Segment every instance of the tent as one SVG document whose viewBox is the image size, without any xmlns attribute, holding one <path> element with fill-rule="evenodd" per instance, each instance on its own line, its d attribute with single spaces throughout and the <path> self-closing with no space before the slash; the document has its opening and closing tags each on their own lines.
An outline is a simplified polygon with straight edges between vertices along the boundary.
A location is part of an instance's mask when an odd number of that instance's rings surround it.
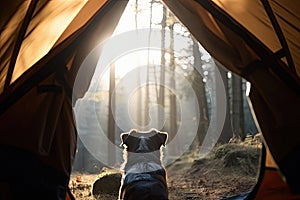
<svg viewBox="0 0 300 200">
<path fill-rule="evenodd" d="M 46 164 L 62 171 L 69 176 L 76 147 L 76 130 L 72 113 L 72 96 L 76 98 L 82 97 L 88 86 L 94 69 L 86 71 L 85 77 L 80 88 L 76 91 L 72 91 L 77 72 L 86 55 L 99 43 L 111 35 L 127 3 L 127 0 L 105 0 L 49 1 L 45 0 L 17 1 L 3 0 L 0 5 L 0 108 L 1 146 L 11 146 L 35 153 Z M 248 80 L 252 84 L 250 98 L 270 155 L 274 160 L 280 172 L 280 179 L 284 185 L 288 184 L 288 192 L 299 193 L 300 189 L 299 155 L 300 151 L 300 119 L 299 115 L 300 105 L 300 36 L 299 32 L 300 22 L 300 1 L 273 0 L 162 0 L 165 5 L 173 12 L 212 56 L 226 68 Z M 261 194 L 263 184 L 257 189 Z M 94 63 L 89 63 L 91 67 L 96 65 L 96 58 Z"/>
</svg>

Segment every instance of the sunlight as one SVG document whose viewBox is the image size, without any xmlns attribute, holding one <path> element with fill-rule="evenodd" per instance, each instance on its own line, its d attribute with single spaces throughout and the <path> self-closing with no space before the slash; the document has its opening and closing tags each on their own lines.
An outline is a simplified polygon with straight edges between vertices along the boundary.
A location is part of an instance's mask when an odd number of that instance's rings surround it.
<svg viewBox="0 0 300 200">
<path fill-rule="evenodd" d="M 149 64 L 161 64 L 159 63 L 160 59 L 160 51 L 154 50 L 138 50 L 140 51 L 135 51 L 124 56 L 117 60 L 115 64 L 116 64 L 116 77 L 117 79 L 121 78 L 126 75 L 129 71 L 131 71 L 135 68 L 139 67 L 140 66 L 145 66 Z"/>
<path fill-rule="evenodd" d="M 145 1 L 139 1 L 137 6 L 135 0 L 130 0 L 121 18 L 117 27 L 113 34 L 113 36 L 120 33 L 132 30 L 146 28 L 150 28 L 150 23 L 143 23 L 149 21 L 149 17 L 151 13 L 150 3 Z M 117 78 L 121 78 L 127 73 L 137 67 L 142 65 L 146 65 L 149 54 L 145 49 L 144 51 L 136 51 L 132 53 L 126 55 L 117 60 L 115 73 Z M 161 20 L 162 16 L 162 10 L 160 4 L 153 4 L 152 11 L 152 22 L 151 27 L 156 27 L 152 24 L 159 24 Z M 160 56 L 159 52 L 156 52 L 154 57 L 150 63 L 160 60 Z M 152 56 L 154 56 L 153 51 L 151 51 Z M 146 34 L 145 37 L 149 37 Z M 136 12 L 136 8 L 138 9 Z"/>
<path fill-rule="evenodd" d="M 250 95 L 251 87 L 251 83 L 247 81 L 246 84 L 246 96 L 249 96 Z"/>
<path fill-rule="evenodd" d="M 136 13 L 135 0 L 130 0 L 112 36 L 113 37 L 119 34 L 137 29 L 150 28 L 149 18 L 151 10 L 150 7 L 150 3 L 146 1 L 139 1 L 137 6 L 138 10 Z M 121 78 L 129 72 L 137 67 L 155 63 L 158 64 L 157 61 L 160 61 L 160 52 L 152 50 L 136 50 L 121 56 L 115 61 L 115 75 L 117 80 Z M 154 3 L 152 10 L 152 21 L 151 28 L 159 28 L 160 26 L 159 24 L 162 18 L 162 5 Z M 103 76 L 103 82 L 101 83 L 107 82 L 103 85 L 108 90 L 108 85 L 107 83 L 109 79 L 109 68 Z M 103 51 L 111 50 L 105 46 Z M 148 37 L 148 35 L 144 35 L 144 37 Z"/>
<path fill-rule="evenodd" d="M 135 0 L 129 0 L 129 2 L 126 7 L 124 12 L 113 34 L 113 36 L 120 33 L 136 29 L 137 28 L 149 28 L 150 24 L 149 21 L 150 11 L 151 13 L 150 7 L 150 3 L 146 1 L 138 1 L 138 5 L 137 6 L 138 10 L 137 14 L 136 11 Z M 155 4 L 154 2 L 152 10 L 152 23 L 153 21 L 152 27 L 159 27 L 159 23 L 161 22 L 162 16 L 162 8 L 161 10 L 162 5 L 160 4 Z M 149 22 L 147 23 L 144 22 Z"/>
</svg>

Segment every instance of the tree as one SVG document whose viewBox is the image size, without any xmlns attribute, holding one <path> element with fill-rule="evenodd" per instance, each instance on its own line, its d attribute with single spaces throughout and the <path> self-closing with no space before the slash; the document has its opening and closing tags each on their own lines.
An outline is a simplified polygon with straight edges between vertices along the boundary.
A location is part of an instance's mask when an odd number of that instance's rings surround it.
<svg viewBox="0 0 300 200">
<path fill-rule="evenodd" d="M 215 62 L 218 69 L 220 73 L 222 80 L 224 84 L 226 97 L 227 101 L 226 102 L 226 115 L 224 125 L 221 134 L 219 138 L 218 143 L 226 143 L 231 139 L 233 131 L 232 128 L 230 114 L 230 102 L 229 89 L 227 73 L 228 71 L 224 68 L 217 62 Z"/>
<path fill-rule="evenodd" d="M 244 114 L 243 97 L 242 78 L 234 74 L 232 74 L 232 83 L 231 81 L 232 89 L 232 114 L 231 119 L 233 126 L 233 137 L 239 139 L 243 140 L 245 136 L 244 131 Z"/>
<path fill-rule="evenodd" d="M 137 124 L 140 126 L 142 126 L 142 104 L 141 100 L 142 96 L 141 95 L 141 91 L 139 90 L 137 90 L 137 114 L 136 112 L 137 116 Z M 136 0 L 135 3 L 135 28 L 137 31 L 138 27 L 138 14 L 139 10 L 138 5 L 138 0 Z M 140 71 L 138 67 L 137 72 L 137 85 L 140 85 L 141 81 L 140 80 Z"/>
<path fill-rule="evenodd" d="M 193 74 L 192 85 L 197 97 L 197 100 L 200 114 L 199 125 L 197 132 L 197 138 L 196 138 L 198 145 L 202 143 L 208 128 L 209 122 L 208 111 L 206 95 L 205 86 L 203 80 L 203 78 L 196 69 L 196 68 L 200 70 L 201 69 L 203 64 L 201 59 L 202 53 L 200 52 L 198 43 L 194 40 L 191 41 L 193 41 L 192 46 L 194 61 L 194 70 Z"/>
<path fill-rule="evenodd" d="M 150 100 L 149 93 L 149 85 L 150 67 L 150 51 L 148 48 L 147 55 L 147 72 L 146 77 L 147 75 L 146 82 L 146 86 L 145 103 L 144 121 L 144 125 L 148 125 L 149 121 L 149 98 Z M 150 5 L 150 12 L 149 27 L 150 31 L 148 37 L 148 46 L 150 46 L 151 39 L 152 23 L 152 17 L 153 5 L 154 1 L 152 0 L 151 0 Z"/>
<path fill-rule="evenodd" d="M 115 88 L 115 66 L 113 63 L 110 67 L 110 71 L 109 94 L 108 116 L 108 138 L 114 145 L 115 141 L 115 120 L 113 114 L 113 110 L 115 110 L 115 95 L 113 95 L 113 92 Z M 108 164 L 111 166 L 113 166 L 116 160 L 116 152 L 114 147 L 111 146 L 113 145 L 108 145 Z"/>
<path fill-rule="evenodd" d="M 171 15 L 169 11 L 169 15 L 168 16 L 170 20 L 168 26 L 170 30 L 170 67 L 170 86 L 174 91 L 176 90 L 175 73 L 175 64 L 174 45 L 174 24 L 175 24 L 174 20 L 174 16 Z M 170 108 L 169 106 L 170 112 L 170 122 L 169 133 L 170 139 L 173 139 L 174 138 L 176 133 L 177 133 L 177 111 L 176 98 L 176 94 L 173 94 L 175 93 L 171 91 L 170 94 Z M 177 153 L 177 149 L 175 149 L 174 148 L 173 153 Z"/>
<path fill-rule="evenodd" d="M 165 81 L 165 64 L 166 66 L 165 56 L 166 50 L 165 52 L 166 45 L 165 47 L 166 23 L 166 10 L 165 6 L 162 6 L 163 12 L 163 14 L 161 22 L 161 28 L 162 26 L 161 33 L 161 57 L 160 77 L 159 94 L 157 102 L 158 100 L 158 105 L 161 105 L 162 108 L 164 108 L 165 104 L 165 87 L 164 89 Z M 160 109 L 159 109 L 158 114 L 158 119 L 160 119 L 164 120 L 165 119 L 164 115 L 165 117 L 164 109 Z"/>
</svg>

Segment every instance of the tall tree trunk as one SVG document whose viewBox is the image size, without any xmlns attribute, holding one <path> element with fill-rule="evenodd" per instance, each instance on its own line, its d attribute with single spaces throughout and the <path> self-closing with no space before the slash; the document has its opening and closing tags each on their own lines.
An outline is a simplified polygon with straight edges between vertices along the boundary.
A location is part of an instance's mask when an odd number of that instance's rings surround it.
<svg viewBox="0 0 300 200">
<path fill-rule="evenodd" d="M 108 112 L 109 110 L 108 119 L 108 138 L 114 145 L 115 141 L 115 122 L 113 114 L 113 110 L 115 110 L 115 95 L 112 95 L 115 87 L 115 66 L 113 63 L 110 67 L 110 73 L 109 92 L 109 105 Z M 116 154 L 115 149 L 112 145 L 108 145 L 108 163 L 111 167 L 112 166 L 115 164 L 116 158 Z"/>
<path fill-rule="evenodd" d="M 216 67 L 218 67 L 220 74 L 224 84 L 226 97 L 226 107 L 227 105 L 226 112 L 226 116 L 224 124 L 222 131 L 218 140 L 218 143 L 224 144 L 225 143 L 229 142 L 229 141 L 232 137 L 233 132 L 232 127 L 230 115 L 230 102 L 229 89 L 227 72 L 228 72 L 225 68 L 221 67 L 219 63 L 216 62 Z"/>
<path fill-rule="evenodd" d="M 165 87 L 164 89 L 165 81 L 165 63 L 166 65 L 165 58 L 165 45 L 166 19 L 166 9 L 164 5 L 163 7 L 163 15 L 161 23 L 162 28 L 161 33 L 161 59 L 160 76 L 159 95 L 158 100 L 158 104 L 162 106 L 160 107 L 163 109 L 159 109 L 158 114 L 158 122 L 160 122 L 165 119 L 164 107 L 165 105 Z"/>
<path fill-rule="evenodd" d="M 169 26 L 170 30 L 170 72 L 170 87 L 173 88 L 174 91 L 176 90 L 175 73 L 175 66 L 174 47 L 174 24 L 170 24 Z M 176 98 L 176 94 L 174 94 L 174 92 L 171 92 L 170 95 L 170 133 L 169 133 L 171 141 L 174 138 L 177 132 L 177 113 Z M 178 149 L 174 149 L 173 152 L 176 156 Z M 179 145 L 174 145 L 177 146 Z"/>
<path fill-rule="evenodd" d="M 240 108 L 241 112 L 240 113 L 240 117 L 241 121 L 240 119 L 241 134 L 241 138 L 244 142 L 245 137 L 246 139 L 246 135 L 247 133 L 245 131 L 245 111 L 244 113 L 245 105 L 245 96 L 246 90 L 245 92 L 246 85 L 245 80 L 244 82 L 243 78 L 239 78 L 241 79 L 241 87 L 240 100 L 241 98 Z"/>
<path fill-rule="evenodd" d="M 234 74 L 232 76 L 232 117 L 233 129 L 234 137 L 239 139 L 243 139 L 244 137 L 244 132 L 243 134 L 244 126 L 243 128 L 244 124 L 243 103 L 242 84 L 242 78 Z"/>
<path fill-rule="evenodd" d="M 146 86 L 145 103 L 144 121 L 144 125 L 148 125 L 149 123 L 149 98 L 150 100 L 149 93 L 149 85 L 150 67 L 150 49 L 148 49 L 147 54 L 147 71 Z M 151 40 L 152 23 L 152 19 L 153 3 L 154 3 L 153 0 L 151 0 L 150 4 L 150 19 L 149 23 L 150 31 L 148 37 L 148 46 L 150 46 Z"/>
<path fill-rule="evenodd" d="M 141 97 L 142 98 L 141 92 L 138 88 L 137 93 L 137 110 L 136 108 L 137 114 L 136 112 L 137 120 L 137 124 L 140 126 L 142 126 L 142 101 Z M 138 27 L 138 0 L 136 0 L 135 3 L 135 28 L 137 31 Z M 141 83 L 140 76 L 140 71 L 138 67 L 137 72 L 137 84 L 139 87 Z"/>
<path fill-rule="evenodd" d="M 193 40 L 193 47 L 192 45 L 193 51 L 194 63 L 193 82 L 193 88 L 196 94 L 200 114 L 199 125 L 197 132 L 197 136 L 195 139 L 194 145 L 200 145 L 203 141 L 207 131 L 209 123 L 208 110 L 206 95 L 205 86 L 203 80 L 203 78 L 195 68 L 201 70 L 202 65 L 201 54 L 198 43 L 197 42 Z M 196 146 L 195 147 L 191 147 L 191 148 L 195 148 Z"/>
</svg>

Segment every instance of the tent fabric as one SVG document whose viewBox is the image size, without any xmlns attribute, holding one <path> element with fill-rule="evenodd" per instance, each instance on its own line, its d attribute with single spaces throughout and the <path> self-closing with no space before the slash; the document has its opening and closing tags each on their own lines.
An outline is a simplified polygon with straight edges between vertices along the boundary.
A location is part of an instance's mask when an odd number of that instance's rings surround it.
<svg viewBox="0 0 300 200">
<path fill-rule="evenodd" d="M 35 152 L 44 162 L 61 170 L 67 172 L 71 171 L 71 164 L 75 154 L 77 135 L 75 125 L 73 120 L 71 103 L 64 90 L 63 85 L 57 81 L 57 73 L 50 76 L 28 92 L 0 116 L 0 122 L 2 131 L 0 144 L 10 146 L 12 145 L 19 148 L 28 150 L 31 152 Z"/>
<path fill-rule="evenodd" d="M 280 174 L 276 168 L 266 168 L 265 170 L 264 177 L 255 198 L 257 200 L 263 199 L 266 200 L 280 200 L 284 199 L 295 200 L 300 198 L 300 195 L 294 194 L 291 193 L 290 189 L 287 185 L 282 179 Z"/>
<path fill-rule="evenodd" d="M 51 1 L 45 0 L 17 1 L 3 0 L 0 7 L 0 109 L 1 145 L 9 145 L 26 149 L 38 154 L 44 162 L 69 174 L 76 146 L 76 130 L 72 113 L 72 106 L 71 97 L 74 82 L 81 64 L 88 53 L 98 44 L 110 35 L 117 23 L 122 12 L 127 4 L 127 0 L 105 0 Z M 300 47 L 299 43 L 300 37 L 299 31 L 300 23 L 300 1 L 274 0 L 167 0 L 161 0 L 167 5 L 211 55 L 226 68 L 250 81 L 252 85 L 250 96 L 256 116 L 267 144 L 277 165 L 291 187 L 299 192 L 300 184 L 299 159 L 300 147 L 300 119 L 299 115 L 300 105 Z M 72 93 L 76 99 L 82 97 L 88 86 L 96 64 L 96 59 L 94 64 L 89 62 L 91 69 L 84 71 L 85 78 L 80 88 Z M 266 3 L 269 3 L 271 10 L 266 11 Z M 275 19 L 270 20 L 270 14 L 274 14 Z M 6 76 L 10 71 L 12 76 Z M 8 82 L 6 89 L 4 82 Z M 280 29 L 276 28 L 276 22 Z"/>
<path fill-rule="evenodd" d="M 57 1 L 38 1 L 34 12 L 29 24 L 28 24 L 26 33 L 21 45 L 14 71 L 12 77 L 12 83 L 29 68 L 40 59 L 47 54 L 53 45 L 57 40 L 65 29 L 68 27 L 71 22 L 86 3 L 86 0 L 74 1 L 68 1 L 61 0 Z"/>
<path fill-rule="evenodd" d="M 276 168 L 266 168 L 263 175 L 263 179 L 258 191 L 257 192 L 254 197 L 249 198 L 250 193 L 245 193 L 238 195 L 230 197 L 223 198 L 220 200 L 245 200 L 249 199 L 260 200 L 281 200 L 285 199 L 292 200 L 296 200 L 300 198 L 300 196 L 296 194 L 292 194 L 289 188 L 286 183 L 282 180 L 281 176 L 277 170 Z"/>
<path fill-rule="evenodd" d="M 254 0 L 256 1 L 246 0 L 242 1 L 234 0 L 229 1 L 219 0 L 212 0 L 215 4 L 227 13 L 240 24 L 244 27 L 267 47 L 273 52 L 275 52 L 282 48 L 281 44 L 276 34 L 273 26 L 262 3 L 264 1 Z M 299 44 L 297 44 L 295 39 L 299 38 L 299 31 L 300 23 L 298 9 L 300 2 L 298 1 L 273 0 L 269 2 L 271 7 L 277 17 L 278 22 L 286 38 L 293 59 L 297 68 L 297 72 L 300 76 L 300 56 Z"/>
<path fill-rule="evenodd" d="M 22 20 L 25 16 L 27 10 L 29 6 L 29 1 L 23 1 L 23 3 L 19 1 L 18 3 L 14 4 L 9 4 L 9 2 L 5 2 L 3 7 L 1 5 L 0 20 L 1 25 L 0 30 L 1 31 L 0 38 L 0 46 L 1 44 L 0 53 L 0 63 L 1 61 L 0 70 L 0 94 L 2 93 L 4 86 L 6 78 L 6 74 L 7 74 L 11 56 L 12 56 L 13 48 L 18 36 L 16 33 L 19 32 L 21 26 Z M 14 14 L 7 13 L 4 11 L 9 11 Z M 10 6 L 5 6 L 8 5 Z"/>
<path fill-rule="evenodd" d="M 32 66 L 36 62 L 44 56 L 51 48 L 63 31 L 77 14 L 81 8 L 85 3 L 85 1 L 48 1 L 42 0 L 44 1 L 23 1 L 18 7 L 14 8 L 16 10 L 13 17 L 1 19 L 3 25 L 0 37 L 1 39 L 1 49 L 0 53 L 1 67 L 1 77 L 0 87 L 3 91 L 4 81 L 6 80 L 5 73 L 8 67 L 12 61 L 11 60 L 13 50 L 17 42 L 17 38 L 21 39 L 21 44 L 12 76 L 12 82 L 18 78 L 21 74 Z M 36 4 L 26 30 L 25 34 L 22 38 L 18 33 L 21 28 L 30 5 L 31 2 L 36 2 Z M 2 10 L 6 9 L 7 5 L 12 5 L 12 3 L 5 1 L 2 6 Z"/>
<path fill-rule="evenodd" d="M 297 74 L 287 65 L 286 58 L 287 53 L 282 46 L 264 9 L 260 0 L 246 0 L 237 2 L 234 0 L 179 0 L 175 1 L 165 0 L 164 2 L 187 27 L 196 38 L 213 57 L 231 71 L 245 78 L 250 82 L 252 86 L 250 96 L 256 116 L 267 144 L 276 162 L 279 166 L 281 171 L 289 183 L 299 189 L 300 172 L 295 169 L 299 167 L 299 160 L 294 156 L 290 156 L 299 154 L 300 142 L 300 135 L 296 133 L 300 127 L 300 118 L 299 113 L 300 107 L 299 54 L 299 39 L 300 41 L 299 26 L 300 12 L 298 2 L 289 3 L 283 0 L 270 1 L 274 12 L 278 20 L 283 32 L 296 67 Z"/>
<path fill-rule="evenodd" d="M 285 199 L 299 199 L 300 195 L 298 194 L 292 194 L 292 193 L 286 182 L 283 180 L 277 165 L 273 159 L 273 158 L 268 148 L 263 148 L 264 154 L 266 154 L 262 161 L 261 166 L 261 170 L 259 179 L 257 184 L 251 193 L 253 193 L 252 198 L 246 198 L 249 199 L 253 199 L 257 200 L 264 199 L 268 200 Z M 262 146 L 265 147 L 265 145 Z"/>
<path fill-rule="evenodd" d="M 11 146 L 27 150 L 36 154 L 43 163 L 62 171 L 69 176 L 76 149 L 77 135 L 72 109 L 72 89 L 74 81 L 81 63 L 88 53 L 98 44 L 109 36 L 113 31 L 128 1 L 96 1 L 91 1 L 87 4 L 88 10 L 93 10 L 89 5 L 94 5 L 94 12 L 87 13 L 86 6 L 77 14 L 81 16 L 80 23 L 69 23 L 71 27 L 66 27 L 66 31 L 56 37 L 58 42 L 51 42 L 49 51 L 45 56 L 41 53 L 42 58 L 32 66 L 16 80 L 10 86 L 0 97 L 0 120 L 1 134 L 0 144 L 6 146 Z M 49 13 L 42 10 L 48 8 L 47 5 L 39 7 L 39 13 Z M 85 77 L 89 80 L 92 76 L 93 70 Z M 83 82 L 82 87 L 86 90 L 89 83 L 84 84 Z M 39 30 L 37 22 L 35 30 Z M 31 31 L 32 34 L 36 35 L 35 31 Z M 29 52 L 32 51 L 29 45 Z M 42 22 L 40 26 L 45 26 Z"/>
</svg>

